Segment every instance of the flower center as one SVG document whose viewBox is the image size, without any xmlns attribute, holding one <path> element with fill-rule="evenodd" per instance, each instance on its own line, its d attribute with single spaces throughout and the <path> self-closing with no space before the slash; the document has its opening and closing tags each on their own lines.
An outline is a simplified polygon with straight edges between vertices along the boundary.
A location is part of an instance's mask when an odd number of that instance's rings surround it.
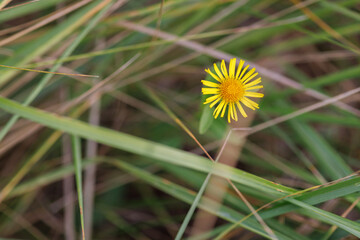
<svg viewBox="0 0 360 240">
<path fill-rule="evenodd" d="M 243 85 L 242 84 L 239 80 L 233 79 L 228 79 L 221 83 L 221 84 L 219 87 L 220 91 L 220 95 L 222 98 L 224 100 L 229 103 L 237 102 L 238 101 L 243 97 L 244 93 Z"/>
</svg>

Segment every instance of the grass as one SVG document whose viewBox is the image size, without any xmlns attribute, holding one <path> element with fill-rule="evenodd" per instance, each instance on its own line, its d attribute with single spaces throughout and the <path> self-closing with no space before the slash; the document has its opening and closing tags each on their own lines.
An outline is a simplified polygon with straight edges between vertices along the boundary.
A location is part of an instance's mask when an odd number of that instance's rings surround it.
<svg viewBox="0 0 360 240">
<path fill-rule="evenodd" d="M 305 6 L 297 5 L 299 1 L 227 0 L 223 1 L 187 0 L 147 1 L 92 1 L 86 0 L 10 1 L 0 1 L 0 21 L 3 27 L 0 31 L 0 212 L 0 239 L 212 239 L 356 239 L 360 237 L 359 171 L 360 122 L 358 73 L 359 69 L 359 28 L 360 10 L 356 0 L 323 0 L 305 1 Z M 234 57 L 243 59 L 258 70 L 263 81 L 265 97 L 260 101 L 260 109 L 255 112 L 247 111 L 249 117 L 230 124 L 223 119 L 213 119 L 211 110 L 204 105 L 200 79 L 212 79 L 203 70 L 224 59 L 228 61 Z"/>
</svg>

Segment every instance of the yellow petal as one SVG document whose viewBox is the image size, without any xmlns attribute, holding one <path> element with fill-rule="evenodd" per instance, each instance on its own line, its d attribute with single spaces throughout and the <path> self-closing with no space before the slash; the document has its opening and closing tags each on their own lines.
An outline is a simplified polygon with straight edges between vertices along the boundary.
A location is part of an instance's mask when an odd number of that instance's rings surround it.
<svg viewBox="0 0 360 240">
<path fill-rule="evenodd" d="M 226 108 L 228 104 L 229 103 L 225 103 L 225 104 L 222 111 L 221 116 L 222 118 L 224 116 L 226 109 Z"/>
<path fill-rule="evenodd" d="M 223 74 L 225 78 L 229 78 L 228 73 L 226 67 L 225 61 L 223 60 L 222 59 L 221 65 L 221 69 Z"/>
<path fill-rule="evenodd" d="M 249 87 L 246 88 L 244 87 L 245 92 L 247 90 L 251 90 L 263 88 L 263 86 L 261 85 L 257 85 L 259 86 Z"/>
<path fill-rule="evenodd" d="M 245 92 L 244 95 L 245 96 L 252 97 L 261 98 L 265 95 L 264 94 L 256 92 Z"/>
<path fill-rule="evenodd" d="M 224 79 L 224 78 L 220 71 L 215 63 L 214 64 L 214 69 L 217 74 L 218 75 L 220 79 Z"/>
<path fill-rule="evenodd" d="M 228 122 L 230 123 L 231 122 L 230 117 L 230 108 L 229 106 L 228 115 Z"/>
<path fill-rule="evenodd" d="M 259 108 L 258 104 L 255 102 L 251 100 L 244 96 L 241 100 L 243 104 L 250 108 L 254 110 L 256 109 L 254 108 Z"/>
<path fill-rule="evenodd" d="M 217 97 L 218 99 L 220 95 L 213 95 L 215 96 L 208 97 L 204 103 L 205 104 L 207 104 L 217 99 Z"/>
<path fill-rule="evenodd" d="M 210 104 L 210 108 L 211 108 L 220 100 L 221 100 L 220 96 L 219 98 L 217 98 L 214 102 Z"/>
<path fill-rule="evenodd" d="M 245 73 L 249 67 L 249 65 L 247 65 L 242 71 L 239 77 L 240 80 L 242 80 L 242 78 Z"/>
<path fill-rule="evenodd" d="M 221 111 L 225 103 L 225 102 L 223 99 L 218 106 L 216 108 L 213 114 L 215 119 L 217 118 Z"/>
<path fill-rule="evenodd" d="M 231 121 L 230 120 L 230 116 L 232 120 L 233 118 L 234 120 L 233 109 L 233 103 L 231 103 L 229 104 L 228 119 L 229 124 Z"/>
<path fill-rule="evenodd" d="M 210 87 L 219 87 L 219 84 L 212 82 L 204 80 L 202 80 L 200 81 L 204 84 L 203 85 Z"/>
<path fill-rule="evenodd" d="M 250 103 L 243 99 L 241 101 L 244 105 L 253 110 L 256 110 Z"/>
<path fill-rule="evenodd" d="M 246 118 L 247 116 L 247 115 L 241 104 L 239 102 L 235 102 L 237 103 L 237 106 L 239 110 L 242 115 L 242 116 Z"/>
<path fill-rule="evenodd" d="M 202 88 L 202 92 L 204 95 L 211 94 L 217 94 L 219 93 L 219 89 L 215 88 Z"/>
<path fill-rule="evenodd" d="M 237 112 L 235 107 L 235 103 L 232 104 L 234 116 L 235 117 L 235 121 L 239 121 L 238 120 Z"/>
<path fill-rule="evenodd" d="M 249 77 L 247 78 L 246 79 L 246 75 L 243 80 L 243 84 L 245 84 L 250 81 L 259 74 L 257 72 L 255 73 Z"/>
<path fill-rule="evenodd" d="M 205 69 L 205 71 L 211 75 L 214 79 L 220 82 L 222 82 L 222 80 L 215 74 L 209 69 Z"/>
<path fill-rule="evenodd" d="M 229 69 L 229 78 L 234 78 L 235 74 L 236 58 L 234 58 L 230 60 Z"/>
<path fill-rule="evenodd" d="M 240 73 L 245 62 L 244 60 L 240 60 L 237 70 L 236 77 L 237 80 L 238 78 Z"/>
<path fill-rule="evenodd" d="M 244 77 L 241 78 L 242 81 L 245 82 L 245 80 L 249 78 L 255 71 L 257 69 L 253 68 L 248 72 L 246 73 Z"/>
<path fill-rule="evenodd" d="M 249 87 L 253 86 L 260 83 L 261 81 L 261 77 L 251 82 L 244 85 L 244 87 L 245 89 Z"/>
</svg>

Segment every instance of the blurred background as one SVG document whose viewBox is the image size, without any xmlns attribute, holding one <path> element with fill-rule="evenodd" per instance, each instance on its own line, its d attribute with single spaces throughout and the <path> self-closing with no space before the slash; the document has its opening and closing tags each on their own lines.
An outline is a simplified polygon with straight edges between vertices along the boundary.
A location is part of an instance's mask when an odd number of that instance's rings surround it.
<svg viewBox="0 0 360 240">
<path fill-rule="evenodd" d="M 360 0 L 291 0 L 287 1 L 253 0 L 50 0 L 30 1 L 2 0 L 0 7 L 0 239 L 86 239 L 160 239 L 274 239 L 358 239 L 360 235 L 359 179 L 358 174 L 360 152 L 360 108 L 359 80 Z M 203 70 L 224 59 L 227 63 L 233 57 L 244 60 L 258 71 L 262 79 L 264 97 L 259 102 L 260 110 L 245 109 L 249 117 L 230 124 L 223 118 L 214 119 L 201 94 L 201 80 L 212 78 Z M 221 162 L 214 166 L 209 158 Z M 196 212 L 188 212 L 191 204 Z"/>
</svg>

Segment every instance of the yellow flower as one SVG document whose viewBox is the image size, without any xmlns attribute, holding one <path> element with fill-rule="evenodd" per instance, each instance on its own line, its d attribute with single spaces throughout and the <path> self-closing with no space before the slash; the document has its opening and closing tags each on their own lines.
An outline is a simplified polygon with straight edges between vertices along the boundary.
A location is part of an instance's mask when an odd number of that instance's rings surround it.
<svg viewBox="0 0 360 240">
<path fill-rule="evenodd" d="M 247 72 L 249 65 L 243 68 L 245 62 L 244 60 L 240 60 L 237 70 L 235 75 L 236 62 L 236 58 L 230 60 L 229 71 L 227 70 L 224 59 L 221 63 L 221 72 L 214 62 L 214 66 L 215 74 L 208 69 L 204 70 L 211 75 L 218 83 L 202 80 L 203 85 L 207 86 L 202 88 L 202 93 L 205 95 L 214 95 L 207 98 L 204 104 L 210 104 L 210 108 L 218 104 L 213 113 L 215 120 L 221 112 L 221 117 L 223 117 L 228 106 L 228 121 L 230 124 L 231 119 L 238 121 L 236 105 L 242 116 L 246 118 L 247 115 L 241 104 L 243 104 L 249 108 L 254 110 L 259 107 L 257 103 L 249 99 L 248 97 L 262 98 L 264 94 L 252 91 L 258 89 L 263 88 L 263 86 L 257 84 L 261 83 L 261 77 L 260 77 L 252 81 L 250 81 L 258 75 L 255 68 L 253 68 Z"/>
</svg>

